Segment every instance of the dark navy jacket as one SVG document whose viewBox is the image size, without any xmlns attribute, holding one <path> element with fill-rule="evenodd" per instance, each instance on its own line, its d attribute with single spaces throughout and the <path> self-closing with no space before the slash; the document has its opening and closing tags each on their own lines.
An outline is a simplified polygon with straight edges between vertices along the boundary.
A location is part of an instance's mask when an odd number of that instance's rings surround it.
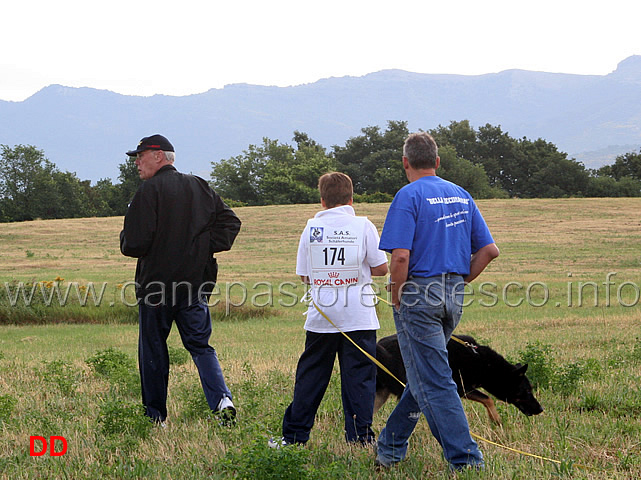
<svg viewBox="0 0 641 480">
<path fill-rule="evenodd" d="M 209 186 L 206 181 L 196 176 L 180 173 L 171 165 L 165 165 L 151 178 L 142 183 L 132 199 L 124 220 L 124 227 L 120 235 L 120 248 L 123 255 L 138 258 L 136 271 L 137 297 L 144 298 L 151 293 L 165 292 L 169 300 L 176 285 L 184 290 L 189 287 L 196 295 L 201 288 L 201 293 L 211 293 L 217 274 L 217 266 L 213 253 L 230 250 L 242 223 L 235 214 Z"/>
</svg>

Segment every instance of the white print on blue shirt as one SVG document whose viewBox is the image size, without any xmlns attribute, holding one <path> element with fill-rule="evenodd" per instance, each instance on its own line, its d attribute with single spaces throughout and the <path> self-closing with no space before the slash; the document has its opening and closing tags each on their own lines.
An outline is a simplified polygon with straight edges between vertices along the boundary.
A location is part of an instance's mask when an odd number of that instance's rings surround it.
<svg viewBox="0 0 641 480">
<path fill-rule="evenodd" d="M 469 204 L 469 199 L 458 196 L 452 196 L 448 197 L 429 197 L 425 199 L 432 205 L 439 204 L 444 204 L 461 203 L 467 205 Z"/>
<path fill-rule="evenodd" d="M 450 227 L 454 227 L 458 225 L 466 222 L 466 218 L 456 219 L 462 215 L 468 215 L 470 211 L 466 210 L 462 210 L 460 211 L 439 217 L 434 223 L 438 223 L 442 221 L 446 221 L 447 223 L 445 224 L 446 228 Z M 448 220 L 452 221 L 447 222 Z"/>
<path fill-rule="evenodd" d="M 461 210 L 440 217 L 434 222 L 438 224 L 442 221 L 446 221 L 445 228 L 455 227 L 466 222 L 466 218 L 457 218 L 463 215 L 468 215 L 470 210 Z M 447 205 L 456 203 L 460 203 L 465 205 L 469 205 L 469 199 L 458 196 L 442 197 L 429 197 L 425 199 L 432 205 L 442 204 Z"/>
</svg>

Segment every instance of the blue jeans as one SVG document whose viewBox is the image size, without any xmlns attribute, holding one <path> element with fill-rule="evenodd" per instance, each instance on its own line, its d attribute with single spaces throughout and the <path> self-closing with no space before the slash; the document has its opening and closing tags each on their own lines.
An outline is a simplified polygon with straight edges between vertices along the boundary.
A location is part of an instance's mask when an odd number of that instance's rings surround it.
<svg viewBox="0 0 641 480">
<path fill-rule="evenodd" d="M 462 276 L 447 274 L 440 277 L 422 278 L 410 278 L 403 290 L 399 312 L 394 309 L 394 318 L 398 334 L 398 340 L 407 374 L 407 384 L 399 402 L 391 414 L 378 439 L 378 460 L 386 465 L 401 461 L 406 457 L 409 439 L 422 413 L 426 418 L 431 431 L 443 449 L 444 456 L 454 470 L 469 466 L 483 466 L 483 458 L 476 443 L 471 437 L 468 424 L 448 361 L 447 344 L 462 315 L 463 293 L 464 286 Z"/>
<path fill-rule="evenodd" d="M 164 421 L 167 416 L 166 402 L 169 373 L 169 359 L 167 341 L 174 319 L 177 326 L 184 346 L 189 352 L 198 370 L 203 390 L 210 409 L 214 412 L 223 396 L 232 397 L 224 379 L 215 349 L 208 344 L 212 329 L 209 309 L 204 300 L 190 300 L 188 296 L 163 305 L 151 306 L 142 301 L 139 305 L 139 363 L 142 391 L 142 400 L 147 416 L 157 421 Z"/>
</svg>

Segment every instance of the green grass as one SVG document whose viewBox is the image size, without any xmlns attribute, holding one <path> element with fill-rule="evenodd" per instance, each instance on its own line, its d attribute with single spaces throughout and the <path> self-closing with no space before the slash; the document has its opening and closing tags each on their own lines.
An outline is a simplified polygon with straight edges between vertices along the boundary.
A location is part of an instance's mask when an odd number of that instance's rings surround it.
<svg viewBox="0 0 641 480">
<path fill-rule="evenodd" d="M 251 296 L 267 291 L 266 282 L 277 292 L 281 282 L 298 280 L 294 274 L 296 245 L 306 218 L 316 212 L 316 206 L 238 208 L 244 226 L 233 250 L 220 255 L 220 304 L 212 309 L 214 315 L 212 339 L 239 410 L 239 424 L 232 429 L 221 427 L 209 416 L 193 363 L 175 354 L 170 377 L 167 429 L 151 428 L 140 422 L 139 393 L 135 364 L 137 344 L 136 308 L 117 303 L 118 285 L 133 280 L 135 262 L 118 254 L 118 234 L 123 219 L 86 219 L 0 224 L 0 281 L 5 282 L 51 282 L 60 277 L 60 285 L 107 282 L 108 301 L 97 307 L 89 305 L 15 307 L 0 305 L 0 393 L 0 479 L 69 478 L 139 478 L 152 479 L 259 478 L 449 478 L 441 451 L 422 420 L 411 440 L 409 459 L 388 473 L 374 472 L 372 451 L 343 444 L 340 384 L 336 374 L 321 406 L 309 445 L 302 449 L 268 450 L 266 440 L 279 434 L 283 412 L 291 400 L 295 365 L 304 345 L 303 306 L 287 307 L 277 303 L 291 298 L 275 293 L 272 307 L 252 308 Z M 463 478 L 522 479 L 629 479 L 641 477 L 641 315 L 633 286 L 641 284 L 640 199 L 568 199 L 564 200 L 495 200 L 479 202 L 502 254 L 477 281 L 458 332 L 472 335 L 513 361 L 529 360 L 531 377 L 540 385 L 537 396 L 546 411 L 537 417 L 526 417 L 511 406 L 497 402 L 503 426 L 491 426 L 482 405 L 464 402 L 473 433 L 515 449 L 558 460 L 560 464 L 532 458 L 481 441 L 488 468 L 484 473 L 459 476 Z M 70 448 L 64 457 L 29 457 L 29 436 L 65 435 Z M 233 280 L 246 284 L 249 299 L 243 307 L 225 306 L 225 287 Z M 355 207 L 381 228 L 388 205 L 362 204 Z M 394 332 L 390 309 L 380 306 L 381 336 Z M 392 400 L 375 416 L 374 429 L 379 432 L 394 404 Z M 482 306 L 494 297 L 478 294 L 481 281 L 498 296 L 495 306 Z M 593 290 L 585 286 L 581 306 L 578 301 L 578 288 L 589 281 L 598 286 L 596 307 Z M 169 338 L 173 352 L 183 349 L 176 331 Z M 606 275 L 615 272 L 610 278 L 610 306 L 606 306 Z M 232 288 L 231 300 L 240 304 L 241 296 Z M 568 283 L 573 295 L 568 307 Z M 548 288 L 547 300 L 540 284 Z"/>
</svg>

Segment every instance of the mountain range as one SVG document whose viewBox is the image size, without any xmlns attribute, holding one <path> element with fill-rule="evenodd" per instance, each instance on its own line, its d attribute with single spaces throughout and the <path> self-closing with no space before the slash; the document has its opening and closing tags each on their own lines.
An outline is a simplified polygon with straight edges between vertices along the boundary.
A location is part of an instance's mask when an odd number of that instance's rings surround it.
<svg viewBox="0 0 641 480">
<path fill-rule="evenodd" d="M 641 149 L 641 56 L 635 55 L 620 62 L 616 70 L 606 75 L 582 75 L 515 70 L 479 75 L 419 74 L 400 70 L 385 70 L 358 77 L 326 78 L 313 83 L 287 87 L 235 84 L 188 96 L 127 96 L 105 90 L 50 85 L 22 102 L 0 101 L 0 144 L 12 146 L 20 144 L 37 146 L 59 169 L 75 172 L 80 179 L 96 181 L 108 177 L 116 181 L 127 150 L 133 149 L 142 137 L 157 133 L 167 136 L 176 148 L 176 168 L 209 178 L 211 163 L 241 154 L 251 144 L 261 144 L 263 136 L 291 144 L 294 130 L 304 132 L 323 146 L 344 145 L 347 139 L 360 135 L 362 127 L 377 125 L 384 130 L 389 120 L 405 120 L 411 130 L 426 130 L 455 121 L 468 120 L 475 129 L 486 124 L 498 125 L 513 138 L 544 139 L 592 169 L 613 162 L 616 155 Z"/>
</svg>

